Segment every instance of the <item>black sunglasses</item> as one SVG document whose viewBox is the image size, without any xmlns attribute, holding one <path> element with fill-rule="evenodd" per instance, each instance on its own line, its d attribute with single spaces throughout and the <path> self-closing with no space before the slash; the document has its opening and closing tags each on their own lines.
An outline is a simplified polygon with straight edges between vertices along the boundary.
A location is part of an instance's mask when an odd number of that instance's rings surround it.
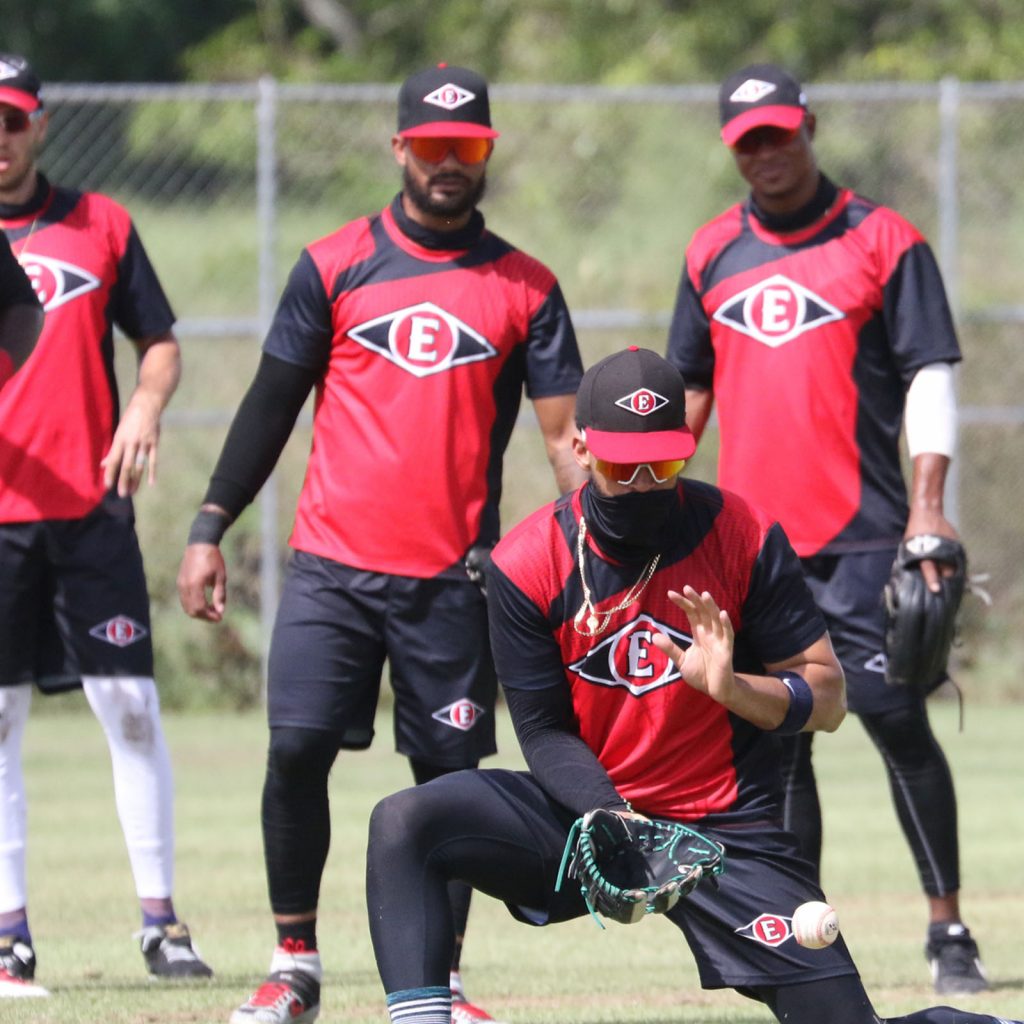
<svg viewBox="0 0 1024 1024">
<path fill-rule="evenodd" d="M 38 115 L 39 111 L 30 113 L 20 110 L 11 110 L 6 112 L 0 113 L 0 124 L 7 134 L 19 134 L 27 131 L 31 122 Z"/>
</svg>

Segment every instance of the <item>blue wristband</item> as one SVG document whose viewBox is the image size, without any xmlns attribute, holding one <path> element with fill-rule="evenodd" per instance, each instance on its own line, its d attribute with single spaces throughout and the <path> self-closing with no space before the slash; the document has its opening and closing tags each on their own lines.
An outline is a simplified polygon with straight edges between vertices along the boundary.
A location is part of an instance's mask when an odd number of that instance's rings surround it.
<svg viewBox="0 0 1024 1024">
<path fill-rule="evenodd" d="M 781 723 L 769 731 L 781 735 L 793 735 L 801 732 L 809 719 L 813 710 L 814 700 L 813 693 L 809 685 L 803 677 L 793 671 L 778 671 L 770 674 L 781 680 L 790 693 L 790 703 L 785 716 Z"/>
</svg>

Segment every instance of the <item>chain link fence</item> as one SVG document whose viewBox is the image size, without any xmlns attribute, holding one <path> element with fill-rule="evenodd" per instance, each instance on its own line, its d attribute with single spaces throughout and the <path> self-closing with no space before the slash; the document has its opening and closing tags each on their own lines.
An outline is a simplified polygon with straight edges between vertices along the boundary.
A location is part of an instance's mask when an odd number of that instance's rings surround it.
<svg viewBox="0 0 1024 1024">
<path fill-rule="evenodd" d="M 177 606 L 174 579 L 192 512 L 200 501 L 228 424 L 258 361 L 259 344 L 288 271 L 304 245 L 346 221 L 386 205 L 401 183 L 390 149 L 397 87 L 374 85 L 300 86 L 263 80 L 243 86 L 53 85 L 45 94 L 52 119 L 41 166 L 54 182 L 108 193 L 129 207 L 178 313 L 186 372 L 165 420 L 160 483 L 137 502 L 152 595 L 159 667 L 167 703 L 248 703 L 260 700 L 263 659 L 287 547 L 285 543 L 310 441 L 308 415 L 302 419 L 269 485 L 225 541 L 230 587 L 228 622 L 214 628 L 188 621 Z M 969 83 L 948 80 L 935 84 L 821 84 L 808 90 L 818 118 L 817 150 L 820 165 L 835 180 L 902 211 L 929 236 L 943 266 L 966 357 L 960 377 L 963 432 L 949 500 L 977 571 L 989 571 L 993 608 L 968 601 L 960 668 L 992 696 L 1024 697 L 1016 672 L 1024 647 L 1018 624 L 1024 611 L 1024 534 L 1013 511 L 1024 503 L 1021 461 L 1024 379 L 1020 274 L 1024 245 L 1024 193 L 1018 185 L 1024 147 L 1024 83 Z M 548 264 L 557 273 L 573 312 L 587 365 L 629 342 L 662 350 L 685 245 L 694 229 L 743 194 L 744 186 L 718 136 L 715 86 L 609 87 L 498 85 L 491 91 L 495 123 L 502 133 L 491 162 L 484 211 L 491 228 Z M 536 425 L 525 408 L 508 454 L 503 514 L 507 526 L 554 494 Z M 713 480 L 715 443 L 710 435 L 691 471 Z M 125 394 L 134 374 L 131 346 L 120 345 L 118 374 Z"/>
</svg>

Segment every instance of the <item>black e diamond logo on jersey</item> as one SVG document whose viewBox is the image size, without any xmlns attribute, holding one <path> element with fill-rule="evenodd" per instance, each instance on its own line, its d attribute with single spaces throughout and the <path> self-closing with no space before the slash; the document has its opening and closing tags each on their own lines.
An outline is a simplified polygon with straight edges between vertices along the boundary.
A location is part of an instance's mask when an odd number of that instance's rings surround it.
<svg viewBox="0 0 1024 1024">
<path fill-rule="evenodd" d="M 456 109 L 475 99 L 475 94 L 453 83 L 446 83 L 424 97 L 423 102 L 437 106 L 449 111 Z"/>
<path fill-rule="evenodd" d="M 26 254 L 20 258 L 24 271 L 29 278 L 43 307 L 44 312 L 48 312 L 101 286 L 101 280 L 90 272 L 67 262 L 46 256 L 31 254 Z"/>
<path fill-rule="evenodd" d="M 89 634 L 93 637 L 121 648 L 129 646 L 144 639 L 148 634 L 146 627 L 127 616 L 118 615 L 89 629 Z"/>
<path fill-rule="evenodd" d="M 739 293 L 719 308 L 714 315 L 714 319 L 770 347 L 779 347 L 809 331 L 845 317 L 844 313 L 803 286 L 779 273 Z"/>
<path fill-rule="evenodd" d="M 641 696 L 650 691 L 673 683 L 682 677 L 674 663 L 653 644 L 653 637 L 656 632 L 663 632 L 684 650 L 693 644 L 691 637 L 666 626 L 649 616 L 642 615 L 590 650 L 585 656 L 569 666 L 570 670 L 590 682 L 605 686 L 626 688 L 633 696 Z"/>
<path fill-rule="evenodd" d="M 640 388 L 616 400 L 615 404 L 631 412 L 641 416 L 646 416 L 656 411 L 668 403 L 668 399 L 661 395 L 646 388 Z"/>
<path fill-rule="evenodd" d="M 468 699 L 464 698 L 450 704 L 432 713 L 432 718 L 446 725 L 465 732 L 473 728 L 485 711 L 483 707 Z"/>
<path fill-rule="evenodd" d="M 456 366 L 495 357 L 498 351 L 487 339 L 455 317 L 431 302 L 425 302 L 380 317 L 350 329 L 347 335 L 360 344 L 384 357 L 402 369 L 419 378 L 448 370 Z"/>
<path fill-rule="evenodd" d="M 751 940 L 770 947 L 776 947 L 790 938 L 793 934 L 791 926 L 791 918 L 769 913 L 763 913 L 743 927 L 735 929 L 735 933 Z"/>
</svg>

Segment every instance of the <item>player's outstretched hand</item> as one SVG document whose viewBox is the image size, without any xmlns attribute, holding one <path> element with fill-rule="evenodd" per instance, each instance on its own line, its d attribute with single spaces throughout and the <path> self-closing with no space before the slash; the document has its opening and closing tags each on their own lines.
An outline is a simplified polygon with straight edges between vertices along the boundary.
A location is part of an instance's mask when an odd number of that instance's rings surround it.
<svg viewBox="0 0 1024 1024">
<path fill-rule="evenodd" d="M 667 593 L 671 601 L 685 613 L 689 622 L 692 643 L 685 651 L 664 634 L 656 632 L 653 641 L 676 665 L 688 685 L 707 694 L 720 703 L 727 704 L 734 696 L 737 686 L 732 664 L 734 644 L 734 631 L 727 611 L 720 609 L 709 592 L 699 593 L 687 584 L 681 594 L 671 590 Z"/>
<path fill-rule="evenodd" d="M 178 572 L 177 583 L 180 602 L 185 612 L 191 617 L 211 622 L 221 622 L 226 606 L 226 566 L 219 547 L 213 544 L 195 543 L 187 546 Z"/>
</svg>

